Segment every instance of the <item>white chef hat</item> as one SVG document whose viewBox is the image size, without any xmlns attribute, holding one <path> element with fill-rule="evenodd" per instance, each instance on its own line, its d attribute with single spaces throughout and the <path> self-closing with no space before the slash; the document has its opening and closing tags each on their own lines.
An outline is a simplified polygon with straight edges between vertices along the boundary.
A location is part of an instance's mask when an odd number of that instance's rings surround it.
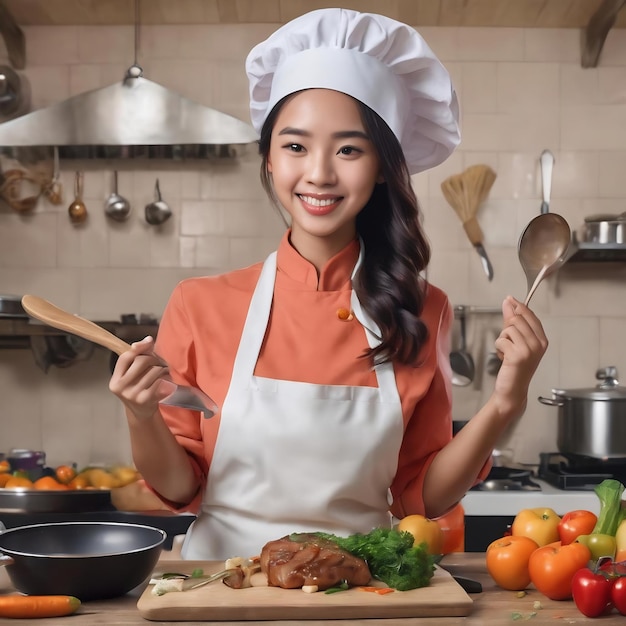
<svg viewBox="0 0 626 626">
<path fill-rule="evenodd" d="M 445 160 L 460 142 L 457 98 L 447 71 L 414 28 L 385 16 L 335 8 L 312 11 L 289 22 L 251 50 L 245 63 L 250 85 L 251 122 L 258 133 L 272 109 L 284 96 L 309 88 L 326 88 L 350 95 L 373 109 L 388 125 L 400 142 L 411 174 L 436 166 Z"/>
</svg>

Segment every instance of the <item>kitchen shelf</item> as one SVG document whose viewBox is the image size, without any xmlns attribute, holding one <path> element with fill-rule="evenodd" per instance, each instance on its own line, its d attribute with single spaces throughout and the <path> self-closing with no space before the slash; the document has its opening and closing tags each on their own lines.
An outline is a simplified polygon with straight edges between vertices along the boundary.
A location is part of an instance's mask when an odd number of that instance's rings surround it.
<svg viewBox="0 0 626 626">
<path fill-rule="evenodd" d="M 30 337 L 35 336 L 68 335 L 68 333 L 41 323 L 18 317 L 5 317 L 0 319 L 0 348 L 30 348 Z M 148 324 L 142 323 L 131 324 L 113 321 L 96 321 L 95 323 L 127 342 L 132 342 L 142 339 L 148 335 L 155 337 L 158 329 L 157 322 Z"/>
<path fill-rule="evenodd" d="M 593 243 L 573 242 L 575 251 L 567 261 L 568 263 L 589 262 L 626 262 L 626 244 L 601 244 Z"/>
</svg>

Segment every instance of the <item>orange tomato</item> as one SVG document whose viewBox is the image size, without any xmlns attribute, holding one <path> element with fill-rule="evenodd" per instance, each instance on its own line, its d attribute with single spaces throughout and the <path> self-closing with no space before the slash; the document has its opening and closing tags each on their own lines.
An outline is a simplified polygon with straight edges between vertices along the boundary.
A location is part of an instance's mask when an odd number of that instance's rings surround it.
<svg viewBox="0 0 626 626">
<path fill-rule="evenodd" d="M 525 536 L 506 536 L 492 542 L 488 547 L 486 553 L 486 565 L 488 572 L 498 586 L 504 589 L 517 591 L 525 589 L 531 582 L 528 566 L 529 560 L 533 552 L 539 547 L 535 541 Z"/>
<path fill-rule="evenodd" d="M 540 546 L 544 546 L 548 544 L 559 540 L 558 526 L 561 519 L 552 508 L 539 508 L 525 509 L 520 511 L 515 518 L 511 527 L 511 532 L 513 536 L 525 536 L 531 538 Z"/>
<path fill-rule="evenodd" d="M 60 483 L 54 478 L 51 476 L 44 476 L 33 482 L 33 488 L 40 490 L 67 490 L 67 486 Z"/>
<path fill-rule="evenodd" d="M 5 483 L 5 488 L 30 488 L 33 486 L 33 482 L 29 479 L 25 477 L 21 476 L 11 476 L 9 480 Z"/>
<path fill-rule="evenodd" d="M 586 567 L 591 557 L 591 553 L 588 547 L 583 544 L 576 542 L 565 545 L 558 541 L 538 548 L 531 554 L 528 566 L 531 581 L 538 591 L 553 600 L 564 600 L 572 597 L 572 589 L 571 582 L 574 575 L 579 569 Z"/>
<path fill-rule="evenodd" d="M 564 515 L 558 525 L 559 538 L 562 544 L 566 545 L 576 540 L 579 536 L 591 534 L 597 522 L 597 517 L 593 512 L 585 510 L 575 510 L 569 512 Z"/>
<path fill-rule="evenodd" d="M 415 514 L 404 517 L 397 526 L 397 530 L 410 532 L 414 538 L 414 546 L 418 546 L 422 543 L 426 543 L 426 548 L 429 554 L 442 554 L 444 539 L 444 535 L 443 531 L 437 522 L 419 514 Z"/>
<path fill-rule="evenodd" d="M 6 460 L 1 460 L 0 463 L 0 473 L 5 473 L 10 472 L 11 467 L 10 466 L 9 462 Z"/>
<path fill-rule="evenodd" d="M 67 465 L 61 465 L 56 468 L 55 472 L 55 476 L 58 482 L 64 484 L 68 484 L 76 475 L 75 469 Z"/>
</svg>

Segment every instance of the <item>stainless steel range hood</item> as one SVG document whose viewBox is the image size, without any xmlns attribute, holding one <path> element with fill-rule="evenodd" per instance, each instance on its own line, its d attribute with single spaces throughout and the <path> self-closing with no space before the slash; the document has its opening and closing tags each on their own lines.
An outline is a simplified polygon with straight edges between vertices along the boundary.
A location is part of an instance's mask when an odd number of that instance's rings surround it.
<svg viewBox="0 0 626 626">
<path fill-rule="evenodd" d="M 251 126 L 238 119 L 189 100 L 166 88 L 143 77 L 141 68 L 136 64 L 130 67 L 123 81 L 103 88 L 83 93 L 48 107 L 0 124 L 0 152 L 17 157 L 22 149 L 57 146 L 60 157 L 68 159 L 134 158 L 202 159 L 216 157 L 235 157 L 245 152 L 246 147 L 258 140 L 256 133 Z"/>
</svg>

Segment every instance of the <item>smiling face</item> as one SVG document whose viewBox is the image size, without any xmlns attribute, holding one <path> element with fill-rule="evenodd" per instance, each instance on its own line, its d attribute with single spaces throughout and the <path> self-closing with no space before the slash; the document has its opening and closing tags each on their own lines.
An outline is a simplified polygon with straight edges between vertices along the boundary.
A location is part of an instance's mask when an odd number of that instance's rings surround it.
<svg viewBox="0 0 626 626">
<path fill-rule="evenodd" d="M 335 254 L 356 237 L 356 217 L 368 201 L 377 182 L 382 182 L 378 155 L 366 132 L 357 102 L 346 94 L 324 89 L 310 89 L 296 94 L 285 102 L 276 119 L 272 132 L 267 164 L 276 197 L 291 217 L 291 242 L 302 255 L 308 257 L 307 251 L 325 250 L 330 255 Z"/>
</svg>

